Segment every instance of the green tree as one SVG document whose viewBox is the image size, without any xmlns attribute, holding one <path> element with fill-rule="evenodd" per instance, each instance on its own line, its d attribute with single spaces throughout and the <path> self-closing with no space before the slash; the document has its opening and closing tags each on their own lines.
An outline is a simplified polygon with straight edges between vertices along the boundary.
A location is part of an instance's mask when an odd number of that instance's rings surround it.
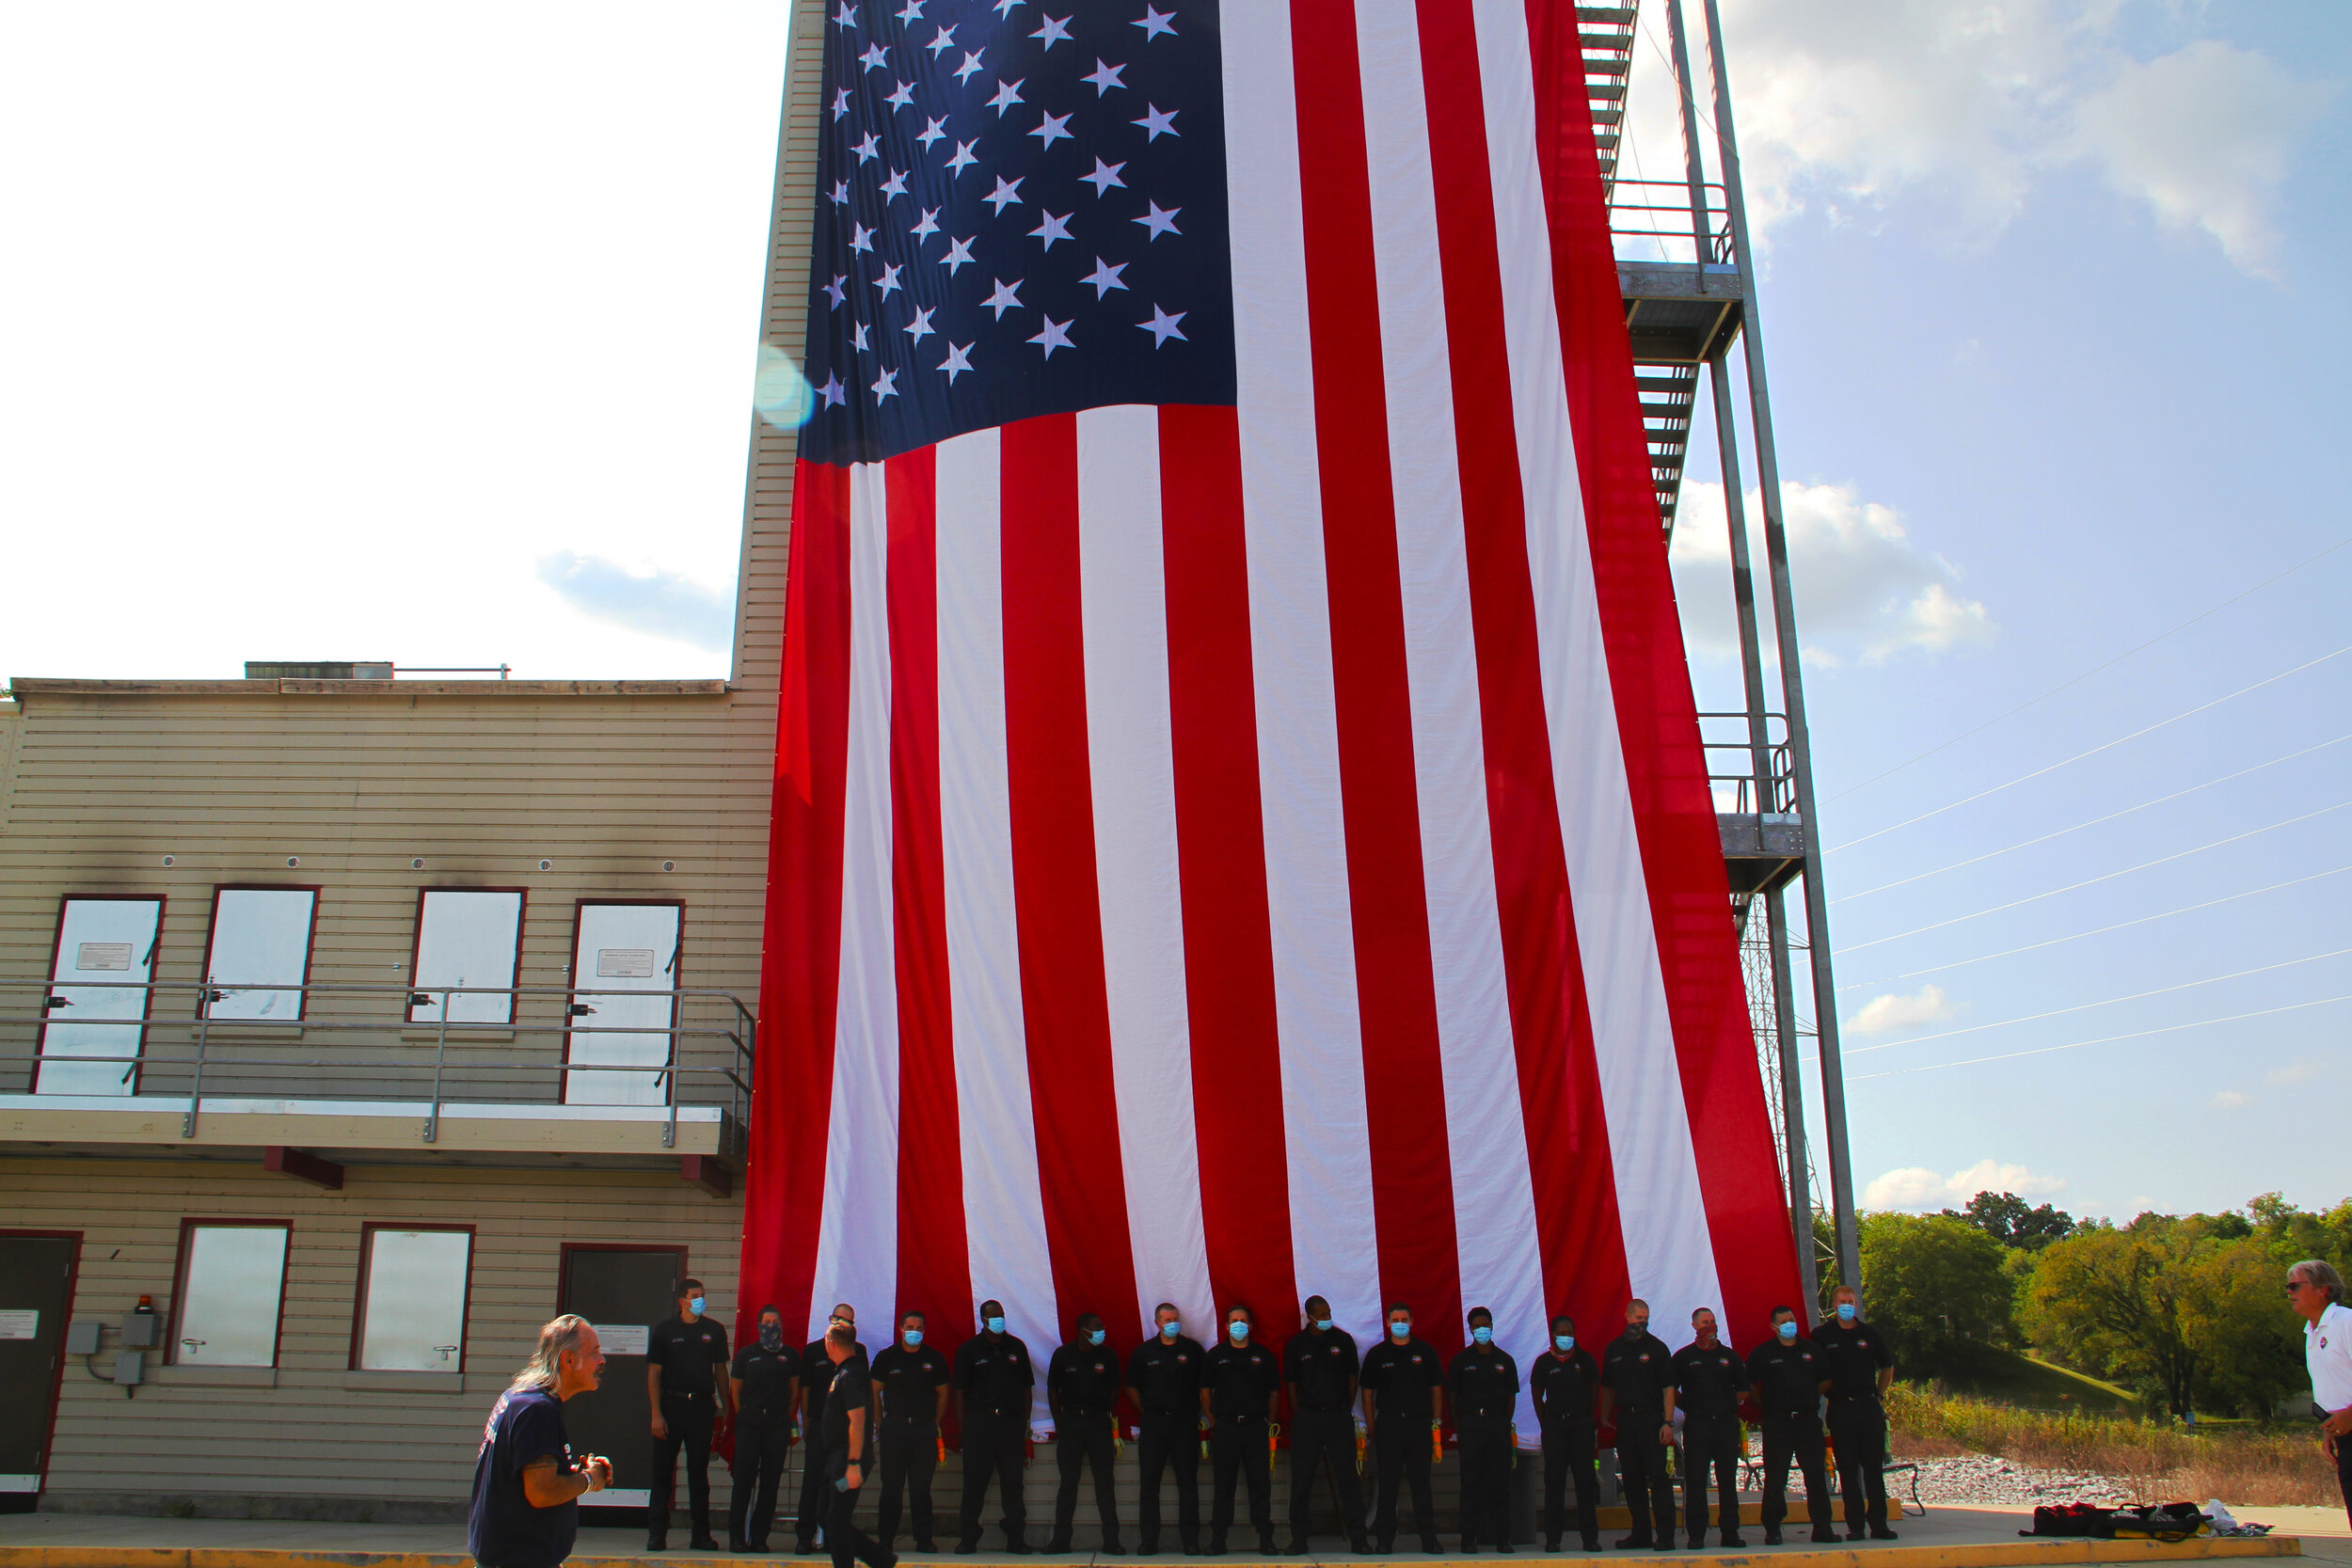
<svg viewBox="0 0 2352 1568">
<path fill-rule="evenodd" d="M 1961 1211 L 1944 1209 L 1942 1215 L 1974 1226 L 2005 1246 L 2035 1251 L 2073 1232 L 2075 1225 L 2071 1216 L 2047 1203 L 2033 1208 L 2013 1193 L 1979 1192 Z"/>
<path fill-rule="evenodd" d="M 1861 1225 L 1862 1290 L 1869 1316 L 1888 1337 L 1900 1362 L 1915 1371 L 1937 1375 L 1963 1371 L 1982 1354 L 1972 1347 L 2006 1345 L 2013 1337 L 2013 1287 L 2005 1271 L 2004 1247 L 1980 1228 L 1948 1216 L 1876 1213 L 1864 1216 Z"/>
</svg>

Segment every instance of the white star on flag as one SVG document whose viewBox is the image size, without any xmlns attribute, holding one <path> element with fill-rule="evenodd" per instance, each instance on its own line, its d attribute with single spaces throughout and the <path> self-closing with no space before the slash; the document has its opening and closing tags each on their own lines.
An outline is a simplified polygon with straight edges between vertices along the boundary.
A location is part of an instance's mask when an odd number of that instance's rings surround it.
<svg viewBox="0 0 2352 1568">
<path fill-rule="evenodd" d="M 1173 12 L 1159 13 L 1147 3 L 1144 18 L 1130 24 L 1145 30 L 1147 42 L 1161 35 L 1175 36 L 1175 30 L 1172 25 Z"/>
<path fill-rule="evenodd" d="M 1041 138 L 1043 146 L 1050 147 L 1056 139 L 1074 139 L 1065 128 L 1073 115 L 1055 116 L 1044 114 L 1040 126 L 1026 134 L 1031 136 Z"/>
<path fill-rule="evenodd" d="M 878 406 L 887 398 L 898 394 L 895 386 L 897 371 L 882 371 L 871 388 L 875 394 Z"/>
<path fill-rule="evenodd" d="M 879 155 L 878 138 L 870 131 L 861 142 L 855 145 L 851 150 L 856 156 L 860 164 L 876 159 Z"/>
<path fill-rule="evenodd" d="M 832 308 L 837 309 L 844 303 L 846 294 L 846 275 L 834 275 L 831 283 L 826 286 L 823 292 L 828 295 L 832 303 Z"/>
<path fill-rule="evenodd" d="M 960 174 L 963 168 L 978 162 L 971 151 L 977 141 L 959 142 L 955 152 L 947 162 L 946 166 L 952 177 Z"/>
<path fill-rule="evenodd" d="M 936 57 L 943 53 L 953 46 L 954 27 L 946 25 L 940 25 L 933 40 L 924 46 Z"/>
<path fill-rule="evenodd" d="M 1148 130 L 1147 143 L 1154 142 L 1160 135 L 1182 135 L 1175 129 L 1172 122 L 1179 110 L 1161 112 L 1153 105 L 1148 105 L 1146 118 L 1131 121 L 1131 123 Z"/>
<path fill-rule="evenodd" d="M 964 264 L 972 264 L 974 261 L 970 249 L 975 238 L 951 239 L 949 249 L 942 259 L 942 264 L 947 267 L 952 276 Z"/>
<path fill-rule="evenodd" d="M 1096 287 L 1098 301 L 1111 289 L 1126 289 L 1120 276 L 1128 263 L 1110 265 L 1098 255 L 1094 272 L 1081 278 L 1079 282 Z"/>
<path fill-rule="evenodd" d="M 840 180 L 835 182 L 830 193 L 830 198 L 835 205 L 846 205 L 849 200 L 848 180 Z"/>
<path fill-rule="evenodd" d="M 874 230 L 853 221 L 853 233 L 850 243 L 851 250 L 862 252 L 871 252 L 873 248 L 871 237 Z"/>
<path fill-rule="evenodd" d="M 1001 117 L 1007 109 L 1025 101 L 1020 95 L 1018 89 L 1026 82 L 1025 78 L 1007 83 L 1000 81 L 997 92 L 988 103 L 987 106 L 995 108 Z"/>
<path fill-rule="evenodd" d="M 882 69 L 887 63 L 887 55 L 877 42 L 870 45 L 860 57 L 861 62 L 866 70 Z"/>
<path fill-rule="evenodd" d="M 924 336 L 933 335 L 934 330 L 930 324 L 936 308 L 919 309 L 911 323 L 903 329 L 909 337 L 918 343 Z"/>
<path fill-rule="evenodd" d="M 1098 155 L 1093 172 L 1080 177 L 1080 182 L 1094 184 L 1099 198 L 1110 188 L 1123 188 L 1125 182 L 1119 176 L 1126 164 L 1106 165 Z"/>
<path fill-rule="evenodd" d="M 836 120 L 846 116 L 851 90 L 845 87 L 837 89 L 832 108 L 832 117 Z"/>
<path fill-rule="evenodd" d="M 1137 324 L 1140 328 L 1154 334 L 1154 348 L 1161 346 L 1171 337 L 1181 341 L 1188 341 L 1178 325 L 1187 312 L 1167 313 L 1155 303 L 1152 321 Z"/>
<path fill-rule="evenodd" d="M 869 347 L 868 328 L 865 323 L 857 323 L 854 326 L 852 336 L 852 346 L 859 351 L 866 351 Z"/>
<path fill-rule="evenodd" d="M 908 24 L 920 19 L 923 6 L 926 0 L 910 0 L 905 8 L 896 14 L 898 20 L 903 24 Z"/>
<path fill-rule="evenodd" d="M 1046 359 L 1057 348 L 1073 346 L 1067 331 L 1071 322 L 1057 323 L 1048 318 L 1041 318 L 1043 323 L 1041 332 L 1026 341 L 1042 345 Z"/>
<path fill-rule="evenodd" d="M 846 388 L 836 373 L 829 373 L 827 382 L 818 389 L 825 406 L 846 405 Z"/>
<path fill-rule="evenodd" d="M 1148 202 L 1148 212 L 1146 215 L 1130 220 L 1148 227 L 1147 244 L 1164 233 L 1182 234 L 1173 220 L 1183 209 L 1161 210 L 1155 202 Z"/>
<path fill-rule="evenodd" d="M 873 279 L 884 298 L 900 288 L 899 275 L 902 270 L 901 265 L 886 263 L 882 274 Z"/>
<path fill-rule="evenodd" d="M 1073 239 L 1066 227 L 1071 214 L 1057 215 L 1045 211 L 1039 228 L 1030 231 L 1030 236 L 1042 238 L 1043 248 L 1048 251 L 1056 241 Z"/>
<path fill-rule="evenodd" d="M 1044 40 L 1043 52 L 1049 53 L 1053 44 L 1057 41 L 1069 41 L 1071 38 L 1067 25 L 1070 18 L 1056 19 L 1046 16 L 1041 28 L 1029 37 Z"/>
<path fill-rule="evenodd" d="M 886 198 L 907 195 L 905 182 L 906 177 L 905 173 L 893 169 L 889 180 L 883 182 L 880 188 L 882 194 Z"/>
<path fill-rule="evenodd" d="M 937 368 L 946 372 L 951 386 L 958 374 L 973 372 L 967 356 L 974 344 L 955 345 L 950 342 L 948 346 L 947 358 Z"/>
<path fill-rule="evenodd" d="M 924 148 L 927 152 L 936 141 L 945 137 L 944 126 L 945 117 L 930 119 L 923 133 L 919 134 L 915 138 Z"/>
<path fill-rule="evenodd" d="M 1009 182 L 1000 175 L 997 179 L 995 188 L 982 199 L 993 205 L 996 215 L 1000 215 L 1006 206 L 1020 203 L 1022 198 L 1018 196 L 1018 188 L 1025 177 L 1017 178 Z"/>
<path fill-rule="evenodd" d="M 971 52 L 966 54 L 964 59 L 953 73 L 960 83 L 983 69 L 980 52 Z"/>
<path fill-rule="evenodd" d="M 912 235 L 919 240 L 939 231 L 936 219 L 939 209 L 923 209 L 917 222 L 911 230 Z"/>
<path fill-rule="evenodd" d="M 842 1 L 833 20 L 839 25 L 846 27 L 853 27 L 857 24 L 854 11 L 846 0 Z"/>
<path fill-rule="evenodd" d="M 905 107 L 910 106 L 913 95 L 913 84 L 899 80 L 895 90 L 885 97 L 885 102 L 896 107 Z"/>
<path fill-rule="evenodd" d="M 1097 87 L 1098 98 L 1103 96 L 1112 87 L 1126 87 L 1122 76 L 1124 65 L 1114 66 L 1106 64 L 1098 55 L 1095 71 L 1078 79 Z"/>
<path fill-rule="evenodd" d="M 994 290 L 989 297 L 981 302 L 983 308 L 992 308 L 999 322 L 1006 309 L 1021 306 L 1016 293 L 1023 280 L 1016 279 L 1009 283 L 1000 279 L 994 279 Z"/>
</svg>

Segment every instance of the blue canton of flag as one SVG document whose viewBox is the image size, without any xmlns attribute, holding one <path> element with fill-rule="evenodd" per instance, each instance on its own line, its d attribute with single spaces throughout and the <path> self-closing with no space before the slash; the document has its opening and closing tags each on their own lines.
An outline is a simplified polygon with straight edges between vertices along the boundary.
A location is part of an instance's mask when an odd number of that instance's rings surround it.
<svg viewBox="0 0 2352 1568">
<path fill-rule="evenodd" d="M 1043 415 L 1120 404 L 1232 404 L 1236 400 L 1219 39 L 1214 0 L 829 0 L 806 371 L 816 406 L 800 440 L 803 458 L 834 465 L 874 461 L 977 430 Z"/>
</svg>

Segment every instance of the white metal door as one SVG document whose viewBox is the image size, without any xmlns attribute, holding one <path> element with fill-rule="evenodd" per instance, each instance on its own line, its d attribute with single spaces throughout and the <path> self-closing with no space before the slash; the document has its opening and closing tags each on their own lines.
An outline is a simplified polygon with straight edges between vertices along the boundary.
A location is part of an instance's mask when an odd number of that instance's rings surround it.
<svg viewBox="0 0 2352 1568">
<path fill-rule="evenodd" d="M 575 1010 L 566 1060 L 574 1066 L 660 1069 L 670 1065 L 682 909 L 677 904 L 583 903 L 579 906 L 574 965 Z M 567 1072 L 565 1098 L 570 1104 L 665 1104 L 669 1073 L 650 1071 Z"/>
<path fill-rule="evenodd" d="M 161 898 L 67 898 L 61 911 L 56 951 L 40 1047 L 41 1058 L 34 1088 L 39 1094 L 132 1095 L 150 995 L 143 987 L 151 980 L 163 908 Z M 77 1063 L 59 1059 L 77 1057 L 120 1058 Z"/>
</svg>

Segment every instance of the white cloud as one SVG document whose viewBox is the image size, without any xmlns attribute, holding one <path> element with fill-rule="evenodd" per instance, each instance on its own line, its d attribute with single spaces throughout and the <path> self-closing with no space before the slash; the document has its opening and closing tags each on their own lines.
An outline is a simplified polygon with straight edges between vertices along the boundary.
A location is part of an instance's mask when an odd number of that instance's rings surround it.
<svg viewBox="0 0 2352 1568">
<path fill-rule="evenodd" d="M 2318 1058 L 2306 1058 L 2265 1073 L 2264 1081 L 2266 1086 L 2284 1087 L 2307 1081 L 2319 1075 L 2326 1070 L 2327 1064 Z"/>
<path fill-rule="evenodd" d="M 1864 1195 L 1863 1207 L 1874 1210 L 1929 1211 L 1962 1205 L 1980 1192 L 2006 1192 L 2028 1198 L 2050 1198 L 2066 1189 L 2065 1179 L 2037 1176 L 2022 1164 L 2003 1164 L 1988 1159 L 1947 1177 L 1919 1165 L 1890 1170 L 1869 1183 Z"/>
<path fill-rule="evenodd" d="M 605 558 L 559 551 L 541 558 L 536 564 L 537 578 L 575 610 L 596 620 L 700 648 L 722 651 L 729 645 L 733 629 L 733 595 L 700 584 L 675 572 L 658 568 L 648 572 L 634 572 Z"/>
<path fill-rule="evenodd" d="M 1914 543 L 1894 508 L 1862 499 L 1851 485 L 1783 483 L 1783 512 L 1807 656 L 1834 665 L 1853 658 L 1881 662 L 1909 650 L 1931 654 L 1990 641 L 1997 628 L 1986 606 L 1957 592 L 1963 575 L 1951 562 Z M 1737 653 L 1736 624 L 1729 585 L 1729 551 L 1724 492 L 1719 483 L 1687 482 L 1677 516 L 1671 551 L 1687 644 L 1695 651 L 1728 657 Z M 1744 499 L 1752 557 L 1760 571 L 1764 556 L 1759 492 L 1751 489 Z"/>
<path fill-rule="evenodd" d="M 1872 1037 L 1912 1029 L 1954 1017 L 1957 1010 L 1940 988 L 1930 983 L 1912 995 L 1890 993 L 1878 996 L 1848 1019 L 1845 1028 L 1856 1034 Z"/>
<path fill-rule="evenodd" d="M 2226 1089 L 2217 1092 L 2213 1097 L 2211 1102 L 2214 1108 L 2224 1110 L 2243 1109 L 2252 1103 L 2251 1097 L 2240 1091 Z"/>
</svg>

